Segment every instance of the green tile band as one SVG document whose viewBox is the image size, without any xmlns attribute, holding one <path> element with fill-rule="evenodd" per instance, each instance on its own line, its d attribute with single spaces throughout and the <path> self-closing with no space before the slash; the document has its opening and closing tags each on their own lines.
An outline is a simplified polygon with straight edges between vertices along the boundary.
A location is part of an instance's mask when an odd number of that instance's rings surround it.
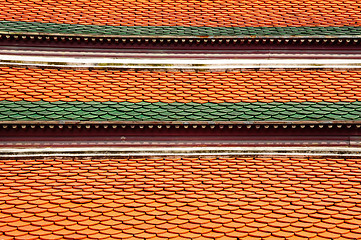
<svg viewBox="0 0 361 240">
<path fill-rule="evenodd" d="M 107 35 L 119 35 L 156 36 L 154 35 L 161 36 L 350 36 L 361 35 L 361 27 L 352 26 L 332 27 L 247 27 L 195 27 L 173 26 L 119 26 L 91 25 L 69 24 L 45 23 L 14 21 L 0 21 L 0 32 L 15 33 L 43 33 L 78 34 Z"/>
<path fill-rule="evenodd" d="M 246 103 L 242 102 L 238 103 L 165 103 L 159 102 L 155 103 L 143 102 L 136 103 L 126 102 L 67 102 L 61 101 L 53 102 L 37 101 L 39 102 L 18 101 L 14 102 L 10 101 L 0 101 L 0 121 L 40 121 L 63 120 L 96 121 L 311 121 L 344 120 L 361 120 L 361 101 L 351 102 L 296 102 Z"/>
</svg>

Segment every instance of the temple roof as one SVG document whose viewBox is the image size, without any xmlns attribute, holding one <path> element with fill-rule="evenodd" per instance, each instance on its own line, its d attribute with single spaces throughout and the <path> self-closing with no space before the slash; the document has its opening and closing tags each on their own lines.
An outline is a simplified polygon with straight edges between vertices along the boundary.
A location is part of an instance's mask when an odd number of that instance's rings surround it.
<svg viewBox="0 0 361 240">
<path fill-rule="evenodd" d="M 228 239 L 361 239 L 360 155 L 361 101 L 361 2 L 354 0 L 223 1 L 127 0 L 63 0 L 7 0 L 0 3 L 0 239 Z"/>
</svg>

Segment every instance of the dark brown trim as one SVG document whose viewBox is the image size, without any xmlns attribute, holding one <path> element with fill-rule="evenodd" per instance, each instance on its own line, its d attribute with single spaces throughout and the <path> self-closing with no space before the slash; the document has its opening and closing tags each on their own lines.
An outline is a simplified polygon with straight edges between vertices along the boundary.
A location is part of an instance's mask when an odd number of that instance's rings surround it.
<svg viewBox="0 0 361 240">
<path fill-rule="evenodd" d="M 230 49 L 247 50 L 251 49 L 264 50 L 277 50 L 288 49 L 299 50 L 303 49 L 310 50 L 318 50 L 326 48 L 330 50 L 343 50 L 350 49 L 359 50 L 361 43 L 360 37 L 330 36 L 325 37 L 321 36 L 296 36 L 246 37 L 233 36 L 221 37 L 188 37 L 184 36 L 180 37 L 168 36 L 130 36 L 78 35 L 72 35 L 50 34 L 45 35 L 35 34 L 12 34 L 0 34 L 0 46 L 45 47 L 96 48 L 111 49 L 165 49 L 182 49 L 186 50 L 199 49 L 212 49 L 216 50 L 224 49 L 232 50 Z"/>
<path fill-rule="evenodd" d="M 12 123 L 0 125 L 0 147 L 29 147 L 46 146 L 50 147 L 101 146 L 133 147 L 138 146 L 361 146 L 361 126 L 359 122 L 329 123 L 307 123 L 299 124 L 285 123 L 271 124 L 251 123 L 247 124 L 215 123 L 170 123 L 166 124 L 148 123 L 117 123 L 92 124 L 84 123 L 43 124 L 37 123 L 30 124 Z"/>
</svg>

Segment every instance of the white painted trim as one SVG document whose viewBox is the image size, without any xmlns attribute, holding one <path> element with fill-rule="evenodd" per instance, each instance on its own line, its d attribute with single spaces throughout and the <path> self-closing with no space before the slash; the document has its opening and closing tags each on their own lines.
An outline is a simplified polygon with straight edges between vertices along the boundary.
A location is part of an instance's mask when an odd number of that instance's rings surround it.
<svg viewBox="0 0 361 240">
<path fill-rule="evenodd" d="M 338 157 L 361 157 L 361 147 L 164 147 L 160 148 L 158 147 L 150 148 L 152 147 L 133 148 L 129 147 L 125 148 L 115 147 L 85 147 L 63 148 L 53 148 L 50 147 L 46 148 L 4 148 L 0 149 L 0 158 L 33 157 L 114 157 L 161 156 L 271 156 L 315 156 Z"/>
<path fill-rule="evenodd" d="M 274 59 L 270 58 L 258 59 L 247 59 L 243 58 L 231 59 L 223 58 L 225 59 L 193 58 L 124 58 L 102 57 L 75 57 L 43 56 L 32 56 L 10 55 L 0 55 L 0 65 L 31 66 L 53 67 L 82 68 L 109 68 L 130 69 L 128 68 L 139 69 L 149 68 L 156 69 L 222 69 L 255 68 L 284 68 L 282 69 L 293 68 L 361 68 L 361 59 L 316 59 L 312 58 L 306 59 Z"/>
</svg>

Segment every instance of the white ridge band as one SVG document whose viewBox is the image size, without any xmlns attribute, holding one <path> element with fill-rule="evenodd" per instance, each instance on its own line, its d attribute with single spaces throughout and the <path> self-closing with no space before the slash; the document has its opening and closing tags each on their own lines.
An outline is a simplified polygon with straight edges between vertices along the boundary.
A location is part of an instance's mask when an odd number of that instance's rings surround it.
<svg viewBox="0 0 361 240">
<path fill-rule="evenodd" d="M 160 147 L 145 147 L 137 148 L 127 147 L 123 148 L 119 147 L 74 147 L 70 148 L 52 147 L 54 148 L 49 147 L 45 148 L 4 148 L 0 149 L 0 158 L 27 157 L 130 157 L 145 156 L 149 157 L 156 156 L 271 156 L 296 156 L 304 157 L 311 156 L 338 157 L 361 157 L 361 148 L 357 147 Z"/>
<path fill-rule="evenodd" d="M 88 68 L 99 68 L 142 69 L 146 68 L 159 69 L 237 69 L 241 68 L 245 69 L 250 68 L 279 68 L 283 69 L 292 68 L 292 69 L 299 68 L 361 68 L 361 59 L 325 59 L 305 58 L 299 59 L 295 58 L 289 59 L 274 59 L 271 57 L 258 59 L 238 58 L 234 59 L 220 58 L 215 59 L 203 57 L 203 58 L 186 57 L 180 58 L 167 58 L 165 55 L 164 58 L 136 58 L 100 57 L 84 57 L 36 56 L 8 55 L 0 54 L 0 65 L 28 66 L 41 67 Z"/>
</svg>

